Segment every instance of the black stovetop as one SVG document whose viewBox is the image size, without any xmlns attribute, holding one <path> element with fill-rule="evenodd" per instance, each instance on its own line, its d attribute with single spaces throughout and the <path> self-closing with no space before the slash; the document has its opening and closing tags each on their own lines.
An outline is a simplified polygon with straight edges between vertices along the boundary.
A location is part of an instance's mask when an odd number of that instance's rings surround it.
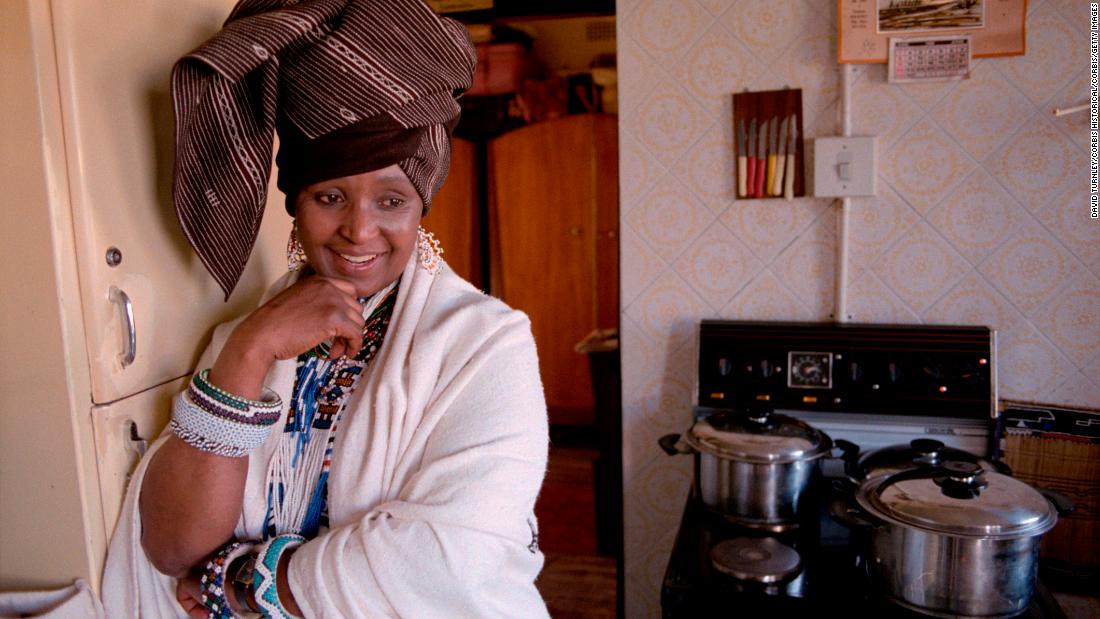
<svg viewBox="0 0 1100 619">
<path fill-rule="evenodd" d="M 720 617 L 763 617 L 776 619 L 795 616 L 835 616 L 857 618 L 889 618 L 908 619 L 926 616 L 900 607 L 875 593 L 846 528 L 832 521 L 823 508 L 819 514 L 811 514 L 795 531 L 776 535 L 780 541 L 797 549 L 803 558 L 802 573 L 787 585 L 746 585 L 714 569 L 710 560 L 710 549 L 720 541 L 737 537 L 766 535 L 735 527 L 703 506 L 695 496 L 688 496 L 679 530 L 665 573 L 661 594 L 662 616 L 666 619 Z M 1065 615 L 1049 591 L 1040 583 L 1027 610 L 1017 617 L 1040 619 L 1065 619 Z M 829 496 L 819 496 L 816 504 L 827 505 Z"/>
</svg>

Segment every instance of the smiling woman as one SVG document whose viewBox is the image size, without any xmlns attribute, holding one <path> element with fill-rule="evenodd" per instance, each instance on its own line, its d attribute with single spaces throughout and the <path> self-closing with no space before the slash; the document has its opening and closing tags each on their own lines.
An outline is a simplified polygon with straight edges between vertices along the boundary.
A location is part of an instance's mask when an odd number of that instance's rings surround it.
<svg viewBox="0 0 1100 619">
<path fill-rule="evenodd" d="M 262 214 L 274 132 L 279 132 L 278 184 L 296 221 L 288 250 L 291 271 L 272 286 L 259 308 L 217 329 L 188 388 L 175 399 L 170 428 L 149 450 L 134 473 L 104 571 L 104 603 L 109 616 L 389 616 L 547 616 L 533 581 L 543 565 L 533 510 L 547 464 L 548 421 L 528 317 L 483 294 L 448 269 L 431 237 L 417 227 L 448 172 L 451 132 L 460 111 L 454 97 L 470 87 L 475 54 L 464 28 L 431 12 L 420 0 L 242 0 L 221 33 L 180 61 L 172 75 L 178 134 L 174 195 L 179 220 L 195 250 L 228 295 L 240 275 Z"/>
<path fill-rule="evenodd" d="M 383 169 L 321 182 L 303 188 L 295 199 L 296 235 L 314 272 L 322 276 L 346 280 L 355 285 L 358 296 L 370 296 L 398 278 L 416 245 L 423 204 L 411 182 L 396 164 Z"/>
</svg>

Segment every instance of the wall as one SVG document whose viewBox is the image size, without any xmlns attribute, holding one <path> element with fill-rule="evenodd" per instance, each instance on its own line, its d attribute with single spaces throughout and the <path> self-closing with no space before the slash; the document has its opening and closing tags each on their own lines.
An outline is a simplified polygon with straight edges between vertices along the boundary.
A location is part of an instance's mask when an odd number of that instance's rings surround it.
<svg viewBox="0 0 1100 619">
<path fill-rule="evenodd" d="M 690 458 L 668 458 L 655 444 L 660 435 L 684 430 L 690 422 L 694 330 L 700 318 L 830 320 L 833 301 L 835 208 L 825 199 L 734 201 L 731 92 L 802 87 L 807 137 L 838 135 L 839 72 L 835 60 L 835 3 L 831 0 L 617 0 L 621 143 L 622 325 L 627 617 L 658 617 L 660 582 L 690 479 Z M 1088 219 L 1088 116 L 1052 117 L 1051 107 L 1076 105 L 1088 100 L 1088 3 L 1078 0 L 1029 1 L 1027 56 L 978 60 L 969 81 L 902 87 L 886 84 L 883 65 L 858 66 L 854 83 L 854 134 L 879 135 L 879 196 L 853 201 L 848 311 L 854 321 L 879 322 L 988 324 L 998 329 L 1001 397 L 1100 406 L 1100 222 Z"/>
</svg>

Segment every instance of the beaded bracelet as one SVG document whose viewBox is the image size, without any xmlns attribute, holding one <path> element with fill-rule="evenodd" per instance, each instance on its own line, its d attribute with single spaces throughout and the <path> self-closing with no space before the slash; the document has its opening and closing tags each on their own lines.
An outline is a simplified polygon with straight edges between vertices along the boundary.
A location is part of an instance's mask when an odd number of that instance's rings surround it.
<svg viewBox="0 0 1100 619">
<path fill-rule="evenodd" d="M 277 579 L 278 567 L 281 557 L 285 552 L 302 545 L 306 541 L 304 537 L 294 534 L 283 534 L 275 537 L 258 548 L 253 575 L 255 598 L 265 618 L 284 619 L 293 619 L 293 615 L 284 607 L 278 595 Z"/>
<path fill-rule="evenodd" d="M 273 426 L 281 416 L 282 402 L 277 394 L 265 388 L 262 400 L 249 400 L 235 396 L 216 387 L 207 381 L 208 369 L 195 374 L 188 388 L 175 399 L 170 427 L 177 436 L 193 447 L 214 454 L 231 457 L 243 457 L 265 441 Z"/>
<path fill-rule="evenodd" d="M 238 542 L 232 542 L 221 549 L 207 562 L 200 580 L 201 603 L 209 612 L 208 616 L 214 619 L 233 619 L 237 616 L 229 605 L 226 595 L 226 568 L 238 557 L 253 550 L 253 544 Z"/>
</svg>

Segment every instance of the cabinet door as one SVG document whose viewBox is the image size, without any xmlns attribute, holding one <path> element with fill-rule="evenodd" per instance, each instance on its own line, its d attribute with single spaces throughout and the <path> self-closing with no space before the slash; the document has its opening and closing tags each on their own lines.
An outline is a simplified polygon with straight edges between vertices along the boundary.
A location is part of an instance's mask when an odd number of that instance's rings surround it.
<svg viewBox="0 0 1100 619">
<path fill-rule="evenodd" d="M 491 292 L 530 316 L 540 359 L 540 367 L 552 424 L 587 424 L 593 421 L 593 395 L 587 360 L 573 347 L 599 325 L 597 288 L 600 277 L 596 253 L 599 224 L 600 183 L 616 183 L 615 177 L 601 178 L 597 165 L 597 115 L 577 115 L 527 126 L 493 140 L 489 146 L 490 211 L 492 230 L 493 278 Z"/>
<path fill-rule="evenodd" d="M 450 169 L 445 183 L 433 200 L 432 208 L 422 225 L 436 236 L 444 250 L 444 258 L 453 271 L 479 288 L 483 287 L 481 280 L 481 238 L 477 176 L 476 148 L 473 143 L 456 137 L 452 142 L 452 155 Z"/>
<path fill-rule="evenodd" d="M 156 439 L 167 424 L 171 416 L 172 398 L 187 386 L 187 378 L 181 378 L 147 390 L 105 406 L 95 406 L 92 411 L 92 420 L 105 539 L 109 540 L 112 536 L 131 475 L 146 447 Z M 101 564 L 104 555 L 96 556 L 97 564 Z"/>
<path fill-rule="evenodd" d="M 64 149 L 64 169 L 52 171 L 57 178 L 67 178 L 67 203 L 57 208 L 71 214 L 77 247 L 57 251 L 75 251 L 94 402 L 104 404 L 190 372 L 214 323 L 224 320 L 252 305 L 267 285 L 285 269 L 284 247 L 289 227 L 280 199 L 273 201 L 247 273 L 228 303 L 189 247 L 176 221 L 171 196 L 173 160 L 173 121 L 170 92 L 170 71 L 175 61 L 217 31 L 234 4 L 233 0 L 123 0 L 92 2 L 63 0 L 50 3 L 50 11 L 32 11 L 36 39 L 54 41 L 55 66 L 40 58 L 39 80 L 47 80 L 53 70 L 61 103 L 46 106 L 57 109 L 64 144 L 56 144 L 43 137 L 42 150 Z M 120 357 L 128 348 L 129 326 L 123 316 L 121 298 L 113 303 L 109 293 L 114 286 L 131 300 L 136 346 L 134 362 L 125 367 Z M 116 248 L 121 260 L 115 267 L 107 264 L 108 249 Z"/>
</svg>

